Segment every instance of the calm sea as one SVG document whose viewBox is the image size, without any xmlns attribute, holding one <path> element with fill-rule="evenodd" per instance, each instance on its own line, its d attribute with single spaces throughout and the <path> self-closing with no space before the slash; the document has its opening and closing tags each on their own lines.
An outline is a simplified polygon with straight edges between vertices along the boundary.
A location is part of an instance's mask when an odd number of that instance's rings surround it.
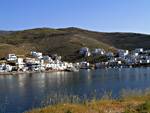
<svg viewBox="0 0 150 113">
<path fill-rule="evenodd" d="M 42 101 L 49 96 L 52 96 L 54 100 L 55 98 L 54 94 L 55 95 L 76 95 L 80 97 L 86 96 L 86 98 L 90 98 L 94 91 L 96 97 L 100 97 L 104 95 L 104 93 L 109 92 L 111 92 L 114 98 L 119 97 L 120 93 L 123 89 L 128 90 L 132 90 L 136 89 L 143 90 L 149 88 L 150 88 L 150 68 L 124 68 L 122 69 L 110 69 L 88 70 L 81 70 L 78 72 L 59 72 L 45 73 L 27 74 L 23 74 L 14 76 L 10 75 L 6 76 L 0 76 L 0 113 L 21 113 L 36 107 L 40 107 L 42 105 Z"/>
</svg>

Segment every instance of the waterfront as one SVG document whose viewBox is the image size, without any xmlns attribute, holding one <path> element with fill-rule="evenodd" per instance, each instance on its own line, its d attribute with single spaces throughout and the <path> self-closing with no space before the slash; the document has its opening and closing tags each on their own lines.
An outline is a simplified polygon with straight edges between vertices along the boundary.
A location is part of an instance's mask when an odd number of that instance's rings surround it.
<svg viewBox="0 0 150 113">
<path fill-rule="evenodd" d="M 93 92 L 95 92 L 97 97 L 101 97 L 105 92 L 112 92 L 112 96 L 114 97 L 118 97 L 120 93 L 120 91 L 124 89 L 128 90 L 132 89 L 132 90 L 136 89 L 143 90 L 147 88 L 150 88 L 150 68 L 128 68 L 116 69 L 110 68 L 112 69 L 87 70 L 81 70 L 78 72 L 59 72 L 43 73 L 25 74 L 4 76 L 0 76 L 0 112 L 3 113 L 20 113 L 27 110 L 31 109 L 35 107 L 40 107 L 42 102 L 47 96 L 55 94 L 60 94 L 77 95 L 81 98 L 84 94 L 85 95 L 89 98 Z"/>
</svg>

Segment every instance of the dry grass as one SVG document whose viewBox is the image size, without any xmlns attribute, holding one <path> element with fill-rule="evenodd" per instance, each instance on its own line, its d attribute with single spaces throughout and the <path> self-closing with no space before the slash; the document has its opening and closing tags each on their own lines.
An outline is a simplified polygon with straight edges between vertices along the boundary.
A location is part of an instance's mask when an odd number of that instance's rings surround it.
<svg viewBox="0 0 150 113">
<path fill-rule="evenodd" d="M 144 90 L 123 90 L 121 94 L 120 93 L 120 98 L 116 99 L 113 99 L 111 95 L 108 93 L 107 93 L 100 99 L 99 100 L 93 97 L 92 101 L 85 98 L 84 102 L 79 99 L 81 98 L 72 98 L 72 96 L 68 97 L 67 95 L 62 102 L 55 102 L 57 103 L 53 105 L 47 104 L 44 105 L 47 107 L 42 107 L 38 109 L 34 109 L 30 111 L 26 112 L 27 113 L 150 113 L 150 89 L 146 89 Z M 58 96 L 54 96 L 51 98 L 56 98 L 54 97 L 62 98 L 62 95 L 56 95 Z M 48 97 L 46 100 L 48 101 Z M 61 99 L 57 99 L 59 100 Z M 79 101 L 76 101 L 77 100 Z"/>
<path fill-rule="evenodd" d="M 35 109 L 31 111 L 25 113 L 142 113 L 141 109 L 145 108 L 140 106 L 146 105 L 145 104 L 150 97 L 150 95 L 145 95 L 147 96 L 137 96 L 135 97 L 118 100 L 112 100 L 114 99 L 106 100 L 98 100 L 100 101 L 93 100 L 93 101 L 82 104 L 70 104 L 68 103 L 64 104 L 60 104 L 46 107 L 39 109 Z M 147 111 L 143 113 L 150 113 Z M 148 106 L 147 108 L 148 110 L 150 106 Z"/>
</svg>

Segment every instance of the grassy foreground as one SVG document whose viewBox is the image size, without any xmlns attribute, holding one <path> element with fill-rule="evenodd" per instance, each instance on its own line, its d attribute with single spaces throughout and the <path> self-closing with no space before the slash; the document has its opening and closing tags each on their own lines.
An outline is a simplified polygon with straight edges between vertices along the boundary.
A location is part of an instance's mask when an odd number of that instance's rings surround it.
<svg viewBox="0 0 150 113">
<path fill-rule="evenodd" d="M 148 95 L 139 96 L 135 96 L 127 97 L 120 99 L 116 100 L 112 99 L 108 99 L 94 100 L 90 101 L 92 102 L 87 102 L 80 104 L 71 104 L 67 103 L 63 104 L 59 104 L 42 108 L 36 109 L 31 110 L 31 111 L 25 113 L 150 113 L 150 94 L 146 94 Z"/>
</svg>

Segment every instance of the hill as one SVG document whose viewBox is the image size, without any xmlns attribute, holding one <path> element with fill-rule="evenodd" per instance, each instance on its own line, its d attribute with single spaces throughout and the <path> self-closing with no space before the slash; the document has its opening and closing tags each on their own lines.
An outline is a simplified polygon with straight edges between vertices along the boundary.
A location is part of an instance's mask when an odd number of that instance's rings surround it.
<svg viewBox="0 0 150 113">
<path fill-rule="evenodd" d="M 14 31 L 8 31 L 0 30 L 0 35 L 4 35 L 12 33 Z"/>
<path fill-rule="evenodd" d="M 106 50 L 115 51 L 117 47 L 118 48 L 123 49 L 132 49 L 141 47 L 146 49 L 150 48 L 150 35 L 141 34 L 135 33 L 108 33 L 91 31 L 77 28 L 69 27 L 71 28 L 56 29 L 46 28 L 42 28 L 32 29 L 20 31 L 6 32 L 4 31 L 0 32 L 0 57 L 2 57 L 8 54 L 9 53 L 23 54 L 27 54 L 32 50 L 40 51 L 46 54 L 58 53 L 58 54 L 63 56 L 64 59 L 68 58 L 72 59 L 76 59 L 76 53 L 79 49 L 80 48 L 85 46 L 91 48 L 103 48 Z"/>
</svg>

